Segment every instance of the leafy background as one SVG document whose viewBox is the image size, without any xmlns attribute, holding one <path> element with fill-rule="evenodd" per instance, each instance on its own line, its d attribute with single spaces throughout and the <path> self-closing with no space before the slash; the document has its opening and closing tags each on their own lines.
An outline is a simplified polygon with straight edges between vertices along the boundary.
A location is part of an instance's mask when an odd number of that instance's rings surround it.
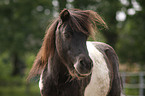
<svg viewBox="0 0 145 96">
<path fill-rule="evenodd" d="M 55 17 L 58 17 L 59 12 L 64 8 L 74 8 L 94 10 L 100 14 L 107 24 L 109 28 L 109 30 L 102 29 L 96 36 L 96 40 L 99 41 L 104 42 L 111 45 L 116 51 L 119 57 L 120 63 L 120 71 L 144 71 L 145 65 L 144 67 L 145 59 L 145 29 L 145 0 L 0 0 L 0 96 L 41 96 L 38 87 L 38 77 L 35 78 L 29 83 L 26 82 L 26 78 L 32 65 L 36 55 L 42 43 L 46 28 Z M 132 91 L 126 89 L 128 93 L 132 93 L 137 94 L 138 90 L 137 89 Z"/>
</svg>

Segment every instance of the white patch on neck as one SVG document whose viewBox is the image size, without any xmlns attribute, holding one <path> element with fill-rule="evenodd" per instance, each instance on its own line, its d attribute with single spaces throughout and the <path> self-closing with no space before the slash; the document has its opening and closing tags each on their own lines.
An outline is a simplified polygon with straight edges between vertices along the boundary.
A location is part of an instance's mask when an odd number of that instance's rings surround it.
<svg viewBox="0 0 145 96">
<path fill-rule="evenodd" d="M 43 88 L 43 84 L 42 79 L 43 73 L 42 75 L 43 71 L 40 76 L 39 84 L 40 92 Z"/>
<path fill-rule="evenodd" d="M 104 58 L 102 53 L 97 49 L 95 47 L 91 42 L 87 42 L 87 50 L 88 48 L 89 55 L 93 61 L 93 65 L 92 74 L 90 82 L 87 86 L 84 93 L 84 96 L 107 96 L 107 94 L 109 90 L 110 86 L 109 88 L 110 84 L 109 72 L 109 68 L 108 70 L 107 65 Z"/>
</svg>

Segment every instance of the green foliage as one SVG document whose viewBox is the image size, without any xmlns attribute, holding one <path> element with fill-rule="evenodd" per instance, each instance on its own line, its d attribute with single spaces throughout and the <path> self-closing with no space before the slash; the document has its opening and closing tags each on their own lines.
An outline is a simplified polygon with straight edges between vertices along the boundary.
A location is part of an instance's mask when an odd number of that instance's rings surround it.
<svg viewBox="0 0 145 96">
<path fill-rule="evenodd" d="M 42 27 L 45 26 L 46 28 L 46 25 L 41 26 L 42 22 L 42 21 L 46 20 L 45 23 L 46 24 L 48 20 L 46 17 L 47 16 L 51 14 L 45 15 L 44 12 L 48 10 L 52 11 L 50 10 L 52 9 L 48 7 L 52 4 L 48 1 L 42 0 L 41 1 L 35 0 L 37 1 L 33 2 L 29 0 L 6 0 L 10 3 L 6 4 L 1 4 L 0 7 L 0 12 L 4 14 L 1 14 L 0 17 L 0 23 L 4 26 L 0 26 L 0 34 L 3 34 L 1 35 L 0 36 L 0 41 L 4 43 L 0 43 L 0 46 L 4 46 L 2 47 L 0 47 L 0 49 L 3 53 L 3 51 L 16 52 L 23 54 L 26 51 L 36 51 L 37 48 L 38 50 L 38 44 L 39 46 L 42 44 L 40 44 L 45 31 Z M 44 25 L 44 22 L 43 23 Z"/>
<path fill-rule="evenodd" d="M 28 65 L 25 72 L 25 76 L 24 77 L 20 76 L 14 76 L 16 77 L 11 76 L 13 66 L 12 65 L 7 58 L 9 57 L 9 54 L 7 53 L 2 53 L 4 54 L 0 55 L 0 74 L 1 72 L 0 77 L 0 96 L 40 96 L 40 94 L 38 86 L 38 82 L 35 81 L 35 82 L 28 83 L 26 80 L 28 74 L 28 70 L 29 71 L 31 66 L 32 66 L 34 58 L 35 57 L 34 54 L 27 54 L 26 57 L 26 62 Z"/>
<path fill-rule="evenodd" d="M 142 10 L 140 11 L 136 11 L 136 14 L 132 16 L 126 14 L 127 16 L 127 20 L 124 22 L 122 22 L 122 27 L 120 28 L 118 28 L 119 36 L 119 41 L 117 43 L 117 53 L 118 53 L 121 60 L 121 61 L 125 62 L 134 63 L 144 64 L 145 62 L 145 49 L 144 51 L 145 45 L 145 40 L 144 42 L 145 34 L 144 32 L 145 28 L 145 23 L 143 23 L 145 15 L 144 11 L 145 9 L 144 4 L 145 6 L 145 2 L 143 1 L 139 1 L 139 3 L 141 6 Z"/>
<path fill-rule="evenodd" d="M 132 1 L 136 1 L 134 0 L 127 0 L 130 4 L 126 5 L 121 4 L 120 0 L 84 0 L 69 0 L 34 0 L 36 1 L 28 0 L 0 0 L 0 57 L 0 83 L 0 96 L 9 96 L 9 94 L 12 96 L 40 96 L 37 84 L 29 84 L 34 86 L 34 88 L 30 86 L 30 90 L 31 90 L 30 94 L 26 92 L 27 86 L 26 82 L 26 78 L 20 76 L 12 77 L 12 72 L 16 67 L 21 70 L 18 66 L 24 64 L 26 67 L 24 71 L 24 75 L 27 76 L 35 58 L 36 54 L 39 50 L 45 33 L 46 28 L 49 23 L 56 14 L 65 7 L 70 7 L 67 5 L 71 4 L 74 8 L 85 9 L 93 10 L 98 12 L 103 18 L 107 24 L 110 30 L 101 30 L 96 36 L 97 41 L 105 42 L 113 46 L 116 50 L 119 56 L 120 61 L 131 64 L 134 63 L 145 64 L 145 39 L 144 41 L 145 35 L 145 25 L 144 21 L 145 13 L 145 0 L 136 0 L 140 4 L 141 10 L 139 11 L 134 11 L 137 12 L 133 15 L 128 15 L 127 10 L 134 7 Z M 116 13 L 121 10 L 125 12 L 126 16 L 126 20 L 121 22 L 116 20 Z M 126 89 L 126 93 L 130 93 L 132 90 Z M 137 94 L 137 90 L 133 90 L 134 93 Z M 54 6 L 54 2 L 57 5 L 58 2 L 58 6 Z M 92 41 L 94 39 L 90 38 L 88 39 Z M 34 82 L 37 83 L 39 82 Z"/>
<path fill-rule="evenodd" d="M 13 65 L 13 75 L 20 75 L 24 74 L 20 71 L 24 69 L 25 65 L 23 54 L 27 53 L 28 52 L 35 52 L 40 48 L 42 41 L 42 39 L 45 33 L 45 31 L 44 27 L 46 28 L 49 18 L 47 18 L 53 14 L 49 14 L 52 10 L 52 5 L 51 1 L 41 0 L 35 0 L 35 2 L 33 2 L 29 0 L 4 0 L 0 2 L 0 13 L 2 13 L 0 16 L 0 25 L 1 23 L 0 30 L 0 47 L 0 53 L 8 52 L 10 56 L 11 57 L 9 57 Z"/>
<path fill-rule="evenodd" d="M 8 56 L 10 54 L 6 53 L 4 53 L 0 55 L 0 74 L 1 72 L 0 76 L 0 80 L 5 80 L 3 81 L 7 80 L 7 77 L 11 75 L 12 68 L 12 64 L 11 66 Z"/>
</svg>

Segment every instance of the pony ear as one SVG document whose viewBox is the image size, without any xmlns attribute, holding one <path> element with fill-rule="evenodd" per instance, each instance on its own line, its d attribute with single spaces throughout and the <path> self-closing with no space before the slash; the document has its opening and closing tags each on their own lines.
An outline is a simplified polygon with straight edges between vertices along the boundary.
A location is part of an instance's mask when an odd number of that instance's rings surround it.
<svg viewBox="0 0 145 96">
<path fill-rule="evenodd" d="M 60 15 L 59 15 L 62 21 L 63 22 L 67 21 L 69 19 L 70 15 L 69 11 L 66 9 L 65 9 L 61 11 Z"/>
</svg>

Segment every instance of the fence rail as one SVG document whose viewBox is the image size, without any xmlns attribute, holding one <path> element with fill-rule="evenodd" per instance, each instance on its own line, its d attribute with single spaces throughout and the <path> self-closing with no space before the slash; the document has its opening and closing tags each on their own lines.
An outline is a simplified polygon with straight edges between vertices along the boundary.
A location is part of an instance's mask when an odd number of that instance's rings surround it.
<svg viewBox="0 0 145 96">
<path fill-rule="evenodd" d="M 139 94 L 137 95 L 133 95 L 129 94 L 131 95 L 125 95 L 128 96 L 144 96 L 144 92 L 145 86 L 144 81 L 145 83 L 144 79 L 145 75 L 145 72 L 138 72 L 134 73 L 130 72 L 121 72 L 122 79 L 124 88 L 133 89 L 139 89 Z M 129 77 L 133 77 L 134 76 L 138 76 L 139 77 L 139 81 L 138 79 L 139 83 L 134 84 L 130 84 L 128 81 L 126 84 L 126 78 Z"/>
</svg>

